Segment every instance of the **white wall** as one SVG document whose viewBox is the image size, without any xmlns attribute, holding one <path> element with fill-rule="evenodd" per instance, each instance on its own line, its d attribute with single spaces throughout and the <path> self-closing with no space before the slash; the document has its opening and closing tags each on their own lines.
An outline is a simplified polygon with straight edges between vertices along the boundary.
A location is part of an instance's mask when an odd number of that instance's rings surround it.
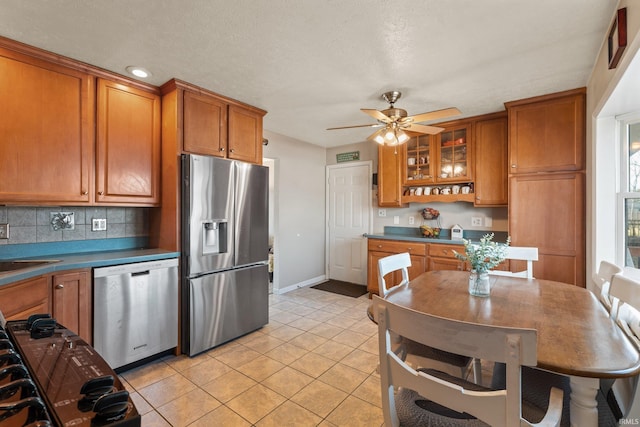
<svg viewBox="0 0 640 427">
<path fill-rule="evenodd" d="M 596 273 L 600 260 L 622 263 L 621 254 L 616 255 L 617 246 L 616 232 L 616 216 L 621 214 L 616 210 L 616 199 L 618 167 L 616 115 L 640 110 L 640 87 L 637 83 L 639 57 L 632 62 L 640 47 L 640 8 L 636 0 L 620 0 L 617 9 L 627 7 L 627 32 L 628 44 L 618 66 L 612 70 L 608 69 L 608 55 L 607 34 L 603 34 L 603 43 L 587 86 L 587 258 L 587 278 Z M 593 285 L 588 281 L 588 287 Z"/>
<path fill-rule="evenodd" d="M 274 223 L 274 292 L 278 293 L 292 288 L 318 282 L 325 278 L 325 176 L 326 149 L 272 132 L 265 131 L 264 136 L 270 141 L 263 149 L 263 157 L 275 160 L 275 189 L 273 193 Z"/>
</svg>

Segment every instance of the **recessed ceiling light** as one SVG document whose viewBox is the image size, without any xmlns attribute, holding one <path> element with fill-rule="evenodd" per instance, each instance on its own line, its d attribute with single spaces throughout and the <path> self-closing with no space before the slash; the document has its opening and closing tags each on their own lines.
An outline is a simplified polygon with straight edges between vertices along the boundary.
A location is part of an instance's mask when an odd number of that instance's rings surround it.
<svg viewBox="0 0 640 427">
<path fill-rule="evenodd" d="M 141 67 L 135 66 L 128 66 L 127 68 L 126 66 L 126 71 L 135 76 L 141 78 L 146 78 L 152 75 L 151 74 L 151 73 L 147 70 Z"/>
</svg>

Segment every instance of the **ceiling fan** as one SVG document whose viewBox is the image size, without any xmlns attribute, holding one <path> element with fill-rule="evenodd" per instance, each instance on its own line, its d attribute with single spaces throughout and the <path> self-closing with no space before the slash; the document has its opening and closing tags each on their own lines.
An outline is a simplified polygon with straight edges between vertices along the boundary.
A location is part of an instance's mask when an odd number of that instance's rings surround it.
<svg viewBox="0 0 640 427">
<path fill-rule="evenodd" d="M 412 116 L 408 116 L 406 110 L 394 107 L 395 102 L 401 97 L 401 92 L 397 91 L 390 91 L 382 94 L 382 98 L 390 104 L 388 109 L 383 110 L 367 109 L 361 109 L 361 111 L 377 120 L 379 123 L 329 128 L 326 130 L 331 130 L 364 127 L 383 127 L 366 138 L 375 141 L 380 144 L 395 145 L 401 144 L 407 141 L 410 137 L 405 131 L 434 135 L 443 131 L 444 129 L 440 127 L 418 124 L 421 122 L 439 119 L 462 114 L 456 107 L 432 111 Z"/>
</svg>

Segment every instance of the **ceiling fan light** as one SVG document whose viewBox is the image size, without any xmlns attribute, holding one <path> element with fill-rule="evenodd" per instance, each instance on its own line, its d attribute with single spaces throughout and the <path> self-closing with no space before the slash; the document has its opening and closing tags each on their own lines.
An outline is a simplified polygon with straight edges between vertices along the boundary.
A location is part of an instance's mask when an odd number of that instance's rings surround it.
<svg viewBox="0 0 640 427">
<path fill-rule="evenodd" d="M 410 139 L 408 135 L 403 131 L 402 130 L 398 132 L 397 136 L 398 144 L 402 144 L 406 142 Z"/>
<path fill-rule="evenodd" d="M 385 143 L 384 134 L 385 129 L 381 129 L 377 131 L 374 134 L 369 137 L 369 139 L 371 139 L 377 143 L 379 144 L 383 144 Z"/>
</svg>

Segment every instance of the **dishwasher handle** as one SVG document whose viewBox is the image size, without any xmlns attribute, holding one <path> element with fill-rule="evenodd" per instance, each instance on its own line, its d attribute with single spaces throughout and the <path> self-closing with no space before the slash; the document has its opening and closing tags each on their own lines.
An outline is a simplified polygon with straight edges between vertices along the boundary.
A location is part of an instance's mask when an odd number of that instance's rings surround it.
<svg viewBox="0 0 640 427">
<path fill-rule="evenodd" d="M 137 276 L 148 275 L 150 274 L 150 270 L 146 270 L 144 271 L 132 272 L 131 275 L 133 277 Z"/>
</svg>

